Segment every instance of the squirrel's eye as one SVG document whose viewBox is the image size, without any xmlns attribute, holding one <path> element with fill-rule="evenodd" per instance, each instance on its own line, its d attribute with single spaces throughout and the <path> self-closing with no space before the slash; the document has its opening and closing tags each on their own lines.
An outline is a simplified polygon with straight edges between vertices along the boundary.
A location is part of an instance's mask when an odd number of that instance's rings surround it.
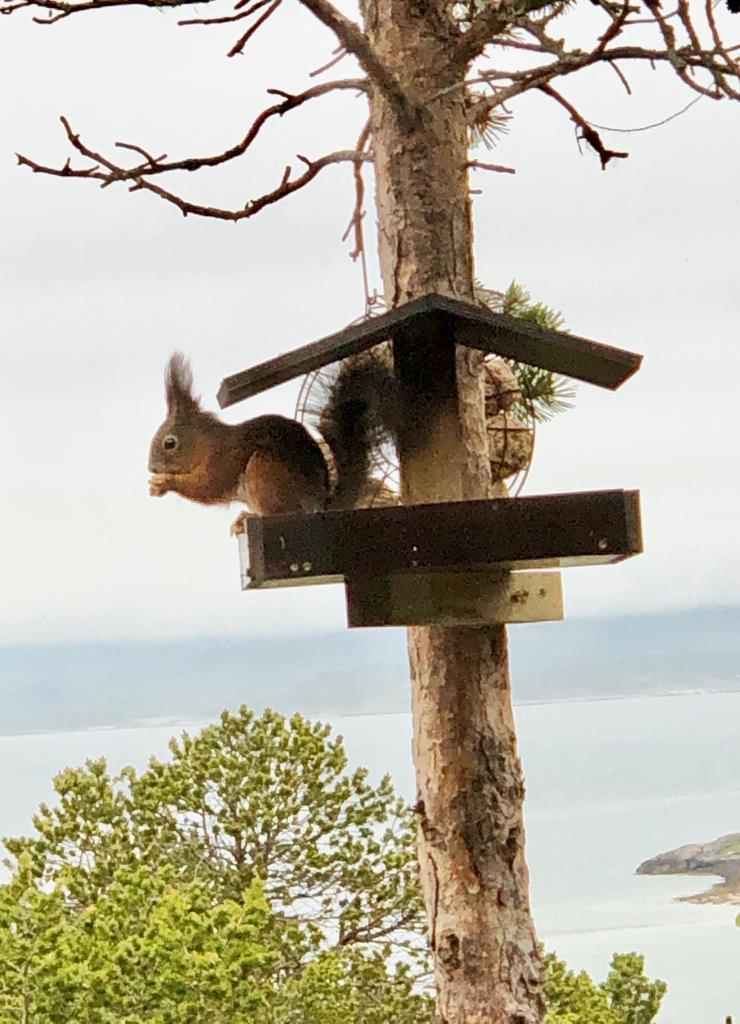
<svg viewBox="0 0 740 1024">
<path fill-rule="evenodd" d="M 174 450 L 177 446 L 178 442 L 176 437 L 172 435 L 166 435 L 163 440 L 163 445 L 164 449 L 169 450 Z"/>
</svg>

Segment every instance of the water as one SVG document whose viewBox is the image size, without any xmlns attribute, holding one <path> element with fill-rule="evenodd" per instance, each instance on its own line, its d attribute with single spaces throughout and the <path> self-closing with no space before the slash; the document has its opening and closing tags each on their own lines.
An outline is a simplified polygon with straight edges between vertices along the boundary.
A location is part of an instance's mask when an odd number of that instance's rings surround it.
<svg viewBox="0 0 740 1024">
<path fill-rule="evenodd" d="M 660 1024 L 723 1024 L 727 1013 L 740 1020 L 740 929 L 733 926 L 738 907 L 676 903 L 673 897 L 701 891 L 713 882 L 706 878 L 636 877 L 633 870 L 641 860 L 682 843 L 712 839 L 727 832 L 740 830 L 740 693 L 531 705 L 517 708 L 518 729 L 527 783 L 527 828 L 533 904 L 539 935 L 572 966 L 603 978 L 612 952 L 634 950 L 646 954 L 648 974 L 666 979 L 670 990 L 659 1018 Z M 51 776 L 56 771 L 102 753 L 115 768 L 130 762 L 142 768 L 151 754 L 164 755 L 172 726 L 151 728 L 0 738 L 0 834 L 28 832 L 31 813 L 41 800 L 52 798 Z M 333 718 L 353 761 L 367 766 L 375 778 L 388 771 L 405 797 L 413 797 L 409 716 L 398 715 Z"/>
</svg>

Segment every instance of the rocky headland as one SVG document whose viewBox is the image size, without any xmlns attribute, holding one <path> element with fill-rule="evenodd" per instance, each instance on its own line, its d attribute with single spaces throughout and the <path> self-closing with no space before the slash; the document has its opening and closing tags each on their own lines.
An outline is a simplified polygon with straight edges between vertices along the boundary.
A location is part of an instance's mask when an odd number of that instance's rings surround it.
<svg viewBox="0 0 740 1024">
<path fill-rule="evenodd" d="M 637 874 L 648 875 L 674 874 L 679 875 L 708 875 L 724 879 L 706 892 L 679 898 L 685 902 L 702 903 L 727 903 L 740 905 L 740 832 L 720 837 L 714 841 L 702 844 L 688 844 L 646 860 L 637 867 Z"/>
</svg>

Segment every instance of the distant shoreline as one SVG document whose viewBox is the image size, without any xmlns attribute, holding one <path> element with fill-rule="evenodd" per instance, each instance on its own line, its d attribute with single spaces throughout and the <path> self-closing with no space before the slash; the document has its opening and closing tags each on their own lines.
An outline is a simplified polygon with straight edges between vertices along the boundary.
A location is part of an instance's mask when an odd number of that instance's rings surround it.
<svg viewBox="0 0 740 1024">
<path fill-rule="evenodd" d="M 731 695 L 740 695 L 740 685 L 739 687 L 683 690 L 605 695 L 557 697 L 549 699 L 526 699 L 512 702 L 516 707 L 543 706 L 569 704 L 636 700 L 641 699 Z M 328 715 L 345 718 L 356 717 L 368 717 L 393 716 L 401 714 L 410 714 L 410 710 L 399 710 L 382 711 L 355 711 L 310 713 L 309 717 L 317 717 L 317 715 Z"/>
<path fill-rule="evenodd" d="M 0 740 L 25 737 L 126 731 L 171 728 L 174 733 L 186 729 L 200 729 L 216 719 L 221 712 L 220 710 L 211 717 L 198 716 L 175 718 L 148 719 L 62 728 L 41 727 L 11 731 L 0 730 Z M 621 694 L 565 697 L 514 701 L 514 707 L 532 707 L 571 704 L 580 704 L 663 698 L 683 698 L 730 695 L 740 695 L 740 687 L 732 687 Z M 410 709 L 398 709 L 384 710 L 341 710 L 301 711 L 304 717 L 314 719 L 337 719 L 371 717 L 394 717 L 411 714 Z"/>
</svg>

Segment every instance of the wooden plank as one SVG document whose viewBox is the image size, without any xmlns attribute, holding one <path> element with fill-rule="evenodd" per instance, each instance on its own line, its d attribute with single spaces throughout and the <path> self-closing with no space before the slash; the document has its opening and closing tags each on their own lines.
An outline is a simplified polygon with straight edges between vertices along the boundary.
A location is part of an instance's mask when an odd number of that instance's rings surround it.
<svg viewBox="0 0 740 1024">
<path fill-rule="evenodd" d="M 609 389 L 616 389 L 640 367 L 642 355 L 558 331 L 545 329 L 522 320 L 493 312 L 481 306 L 431 293 L 379 316 L 345 328 L 324 338 L 225 378 L 218 392 L 219 405 L 226 407 L 287 381 L 391 339 L 400 331 L 411 330 L 419 336 L 442 318 L 446 328 L 458 343 L 527 363 Z"/>
<path fill-rule="evenodd" d="M 564 494 L 325 512 L 306 516 L 293 514 L 267 517 L 248 521 L 249 566 L 246 571 L 250 586 L 281 585 L 298 582 L 323 582 L 383 576 L 403 572 L 466 572 L 489 569 L 539 569 L 614 563 L 642 551 L 638 492 L 613 490 Z"/>
<path fill-rule="evenodd" d="M 401 573 L 379 578 L 354 578 L 346 583 L 348 625 L 352 628 L 419 625 L 471 626 L 563 620 L 562 580 L 560 572 L 487 572 L 483 573 L 445 572 L 430 574 Z"/>
</svg>

